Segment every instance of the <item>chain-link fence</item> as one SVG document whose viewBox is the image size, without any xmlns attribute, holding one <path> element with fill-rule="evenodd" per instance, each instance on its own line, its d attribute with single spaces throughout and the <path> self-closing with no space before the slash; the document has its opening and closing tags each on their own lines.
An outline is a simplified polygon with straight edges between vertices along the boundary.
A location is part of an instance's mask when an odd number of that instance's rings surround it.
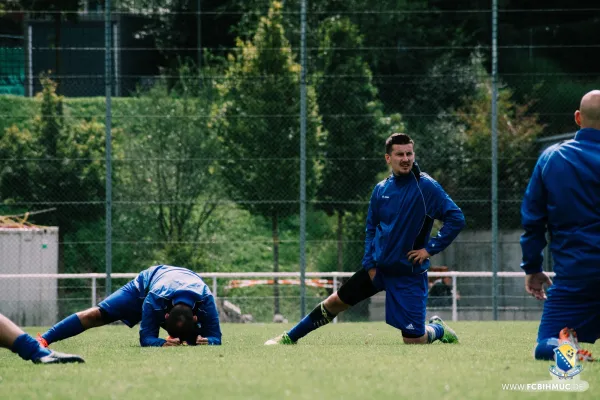
<svg viewBox="0 0 600 400">
<path fill-rule="evenodd" d="M 282 3 L 229 1 L 218 4 L 191 1 L 113 0 L 110 16 L 103 10 L 105 2 L 82 1 L 73 6 L 29 9 L 18 1 L 8 2 L 0 12 L 0 93 L 0 137 L 0 215 L 11 216 L 11 221 L 59 228 L 56 234 L 38 242 L 16 234 L 13 226 L 0 236 L 2 252 L 0 273 L 102 273 L 110 265 L 112 272 L 136 272 L 158 263 L 180 265 L 201 272 L 299 271 L 300 242 L 300 137 L 306 137 L 306 267 L 308 271 L 356 271 L 362 263 L 366 211 L 372 187 L 389 174 L 383 155 L 385 138 L 401 130 L 412 135 L 420 168 L 438 180 L 464 212 L 468 225 L 455 242 L 431 262 L 452 271 L 490 271 L 492 267 L 491 130 L 491 52 L 492 14 L 487 1 L 476 8 L 422 1 L 399 8 L 394 2 L 309 2 L 306 18 L 306 130 L 301 132 L 301 17 L 299 0 Z M 569 5 L 551 9 L 500 9 L 498 15 L 498 171 L 499 271 L 519 271 L 520 200 L 545 138 L 575 132 L 571 116 L 583 94 L 599 83 L 592 66 L 572 61 L 596 52 L 592 27 L 600 9 L 574 10 Z M 221 296 L 257 321 L 271 320 L 276 313 L 293 322 L 299 318 L 299 286 L 271 283 L 228 289 Z M 89 280 L 55 280 L 45 292 L 36 281 L 22 282 L 19 291 L 36 293 L 26 302 L 56 304 L 56 319 L 90 304 Z M 492 280 L 466 277 L 458 283 L 462 319 L 491 319 Z M 499 318 L 531 318 L 541 307 L 525 297 L 520 279 L 498 279 Z M 110 55 L 111 120 L 112 156 L 106 161 L 105 60 Z M 339 320 L 382 319 L 380 298 L 373 298 Z M 307 287 L 308 309 L 331 291 L 327 288 Z M 14 296 L 0 289 L 0 306 L 10 317 Z M 111 197 L 106 196 L 106 167 L 111 167 Z M 105 282 L 98 280 L 98 300 L 105 295 Z M 448 304 L 434 301 L 433 309 L 444 312 Z M 226 288 L 231 282 L 219 277 L 219 287 Z M 113 279 L 111 291 L 126 281 Z"/>
</svg>

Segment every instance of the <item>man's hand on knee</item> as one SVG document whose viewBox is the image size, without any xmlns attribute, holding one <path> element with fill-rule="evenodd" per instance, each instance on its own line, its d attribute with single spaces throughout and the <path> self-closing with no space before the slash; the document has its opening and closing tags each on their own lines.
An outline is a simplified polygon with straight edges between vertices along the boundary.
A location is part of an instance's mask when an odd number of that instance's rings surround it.
<svg viewBox="0 0 600 400">
<path fill-rule="evenodd" d="M 544 272 L 537 272 L 539 273 L 530 274 L 526 275 L 525 280 L 525 285 L 526 291 L 534 297 L 539 300 L 543 300 L 547 299 L 547 297 L 544 289 L 544 285 L 552 286 L 552 282 L 548 275 Z"/>
<path fill-rule="evenodd" d="M 373 281 L 375 277 L 377 272 L 376 268 L 371 268 L 373 269 L 368 270 L 369 278 L 370 276 L 371 281 Z"/>
</svg>

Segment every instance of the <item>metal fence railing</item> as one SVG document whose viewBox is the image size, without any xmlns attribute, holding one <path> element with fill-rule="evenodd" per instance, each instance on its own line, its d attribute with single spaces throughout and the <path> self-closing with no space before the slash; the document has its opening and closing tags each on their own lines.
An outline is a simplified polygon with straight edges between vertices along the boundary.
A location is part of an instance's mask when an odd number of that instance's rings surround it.
<svg viewBox="0 0 600 400">
<path fill-rule="evenodd" d="M 41 315 L 49 305 L 67 301 L 74 303 L 69 307 L 54 307 L 55 310 L 70 308 L 72 312 L 95 305 L 104 297 L 100 289 L 106 278 L 106 274 L 98 273 L 83 273 L 79 274 L 0 274 L 0 287 L 4 288 L 22 281 L 36 282 L 36 285 L 54 287 L 53 291 L 24 302 L 14 302 L 3 307 L 3 313 L 16 320 L 26 319 L 24 324 L 34 321 L 38 324 L 47 325 L 67 316 L 57 311 L 52 315 Z M 272 280 L 287 281 L 297 286 L 300 272 L 240 272 L 220 273 L 199 273 L 209 286 L 221 309 L 223 322 L 264 322 L 269 320 L 270 316 L 272 296 L 244 292 L 254 282 L 272 284 Z M 429 279 L 451 277 L 451 295 L 447 298 L 438 298 L 449 305 L 428 306 L 429 312 L 442 313 L 454 322 L 460 319 L 491 319 L 491 293 L 486 286 L 484 293 L 473 291 L 473 286 L 480 286 L 484 281 L 488 286 L 493 272 L 487 271 L 455 272 L 428 272 Z M 541 302 L 535 301 L 521 289 L 523 293 L 500 295 L 499 311 L 507 315 L 502 319 L 530 319 L 526 316 L 541 312 Z M 324 291 L 312 293 L 309 298 L 316 304 L 329 294 L 337 290 L 345 279 L 353 275 L 347 272 L 306 272 L 306 279 L 315 282 L 315 286 L 328 289 Z M 334 321 L 369 321 L 384 320 L 384 314 L 377 312 L 377 302 L 365 301 L 347 312 L 355 316 L 347 319 L 344 312 Z M 282 317 L 292 322 L 298 318 L 296 310 L 300 297 L 283 293 L 280 301 L 285 298 L 289 304 L 282 308 Z M 75 286 L 71 286 L 70 290 L 79 294 L 75 297 L 68 294 L 64 298 L 59 295 L 58 287 L 63 280 L 80 282 Z M 517 272 L 498 272 L 498 278 L 505 279 L 524 278 L 524 274 Z M 116 273 L 112 276 L 116 281 L 136 278 L 137 273 Z M 482 312 L 487 312 L 488 318 L 472 317 Z M 232 310 L 239 314 L 236 319 L 226 314 Z M 36 291 L 35 285 L 30 285 L 30 290 Z M 248 278 L 264 278 L 259 281 Z M 251 317 L 242 319 L 243 314 Z M 240 282 L 249 283 L 243 286 Z M 3 297 L 0 301 L 7 302 Z M 237 285 L 230 284 L 237 281 Z"/>
</svg>

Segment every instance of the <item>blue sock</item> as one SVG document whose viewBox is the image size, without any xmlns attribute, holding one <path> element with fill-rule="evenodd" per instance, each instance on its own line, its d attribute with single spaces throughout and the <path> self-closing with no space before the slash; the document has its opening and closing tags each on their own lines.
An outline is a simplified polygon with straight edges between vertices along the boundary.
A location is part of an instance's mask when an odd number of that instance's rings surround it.
<svg viewBox="0 0 600 400">
<path fill-rule="evenodd" d="M 444 334 L 444 330 L 442 325 L 436 324 L 427 324 L 425 328 L 428 335 L 428 343 L 430 343 L 434 342 L 434 341 L 442 338 Z"/>
<path fill-rule="evenodd" d="M 534 352 L 534 358 L 538 360 L 554 360 L 555 355 L 554 350 L 558 345 L 558 338 L 552 338 L 538 342 Z"/>
<path fill-rule="evenodd" d="M 47 349 L 40 346 L 36 339 L 25 333 L 21 334 L 23 335 L 18 336 L 12 346 L 11 350 L 19 355 L 22 359 L 27 360 L 32 360 L 41 358 L 50 354 L 52 352 Z"/>
<path fill-rule="evenodd" d="M 72 315 L 64 319 L 56 324 L 45 333 L 42 336 L 49 344 L 58 341 L 77 335 L 81 333 L 85 330 L 81 322 L 76 314 L 72 314 Z"/>
<path fill-rule="evenodd" d="M 295 342 L 309 333 L 318 328 L 331 322 L 335 317 L 335 315 L 331 313 L 324 307 L 323 303 L 321 303 L 315 307 L 311 313 L 306 316 L 295 326 L 287 333 L 290 339 Z"/>
</svg>

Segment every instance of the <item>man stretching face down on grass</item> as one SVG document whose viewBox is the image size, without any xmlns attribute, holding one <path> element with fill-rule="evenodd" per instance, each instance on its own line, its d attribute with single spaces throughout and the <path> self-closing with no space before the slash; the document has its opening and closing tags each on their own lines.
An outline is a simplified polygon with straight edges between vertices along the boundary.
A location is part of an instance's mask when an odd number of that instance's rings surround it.
<svg viewBox="0 0 600 400">
<path fill-rule="evenodd" d="M 140 321 L 140 346 L 176 346 L 184 343 L 192 345 L 221 345 L 221 334 L 218 314 L 213 296 L 208 287 L 197 274 L 187 269 L 165 265 L 158 265 L 143 271 L 134 279 L 94 307 L 69 316 L 38 337 L 38 341 L 45 347 L 51 343 L 77 335 L 90 328 L 99 327 L 118 320 L 133 328 Z M 169 333 L 169 339 L 158 338 L 161 326 Z"/>
<path fill-rule="evenodd" d="M 362 268 L 291 330 L 265 343 L 267 345 L 295 343 L 310 332 L 330 322 L 337 314 L 383 290 L 386 290 L 386 322 L 402 331 L 404 344 L 424 344 L 439 340 L 445 343 L 453 343 L 458 341 L 456 334 L 437 316 L 431 317 L 429 324 L 425 325 L 428 284 L 427 271 L 430 264 L 429 257 L 442 251 L 451 243 L 465 225 L 463 213 L 435 180 L 428 175 L 420 172 L 415 163 L 414 141 L 407 134 L 397 133 L 387 138 L 385 146 L 385 160 L 393 171 L 389 177 L 375 186 L 371 196 L 366 226 L 365 252 L 362 262 Z M 434 218 L 443 221 L 443 226 L 436 237 L 430 238 Z"/>
</svg>

